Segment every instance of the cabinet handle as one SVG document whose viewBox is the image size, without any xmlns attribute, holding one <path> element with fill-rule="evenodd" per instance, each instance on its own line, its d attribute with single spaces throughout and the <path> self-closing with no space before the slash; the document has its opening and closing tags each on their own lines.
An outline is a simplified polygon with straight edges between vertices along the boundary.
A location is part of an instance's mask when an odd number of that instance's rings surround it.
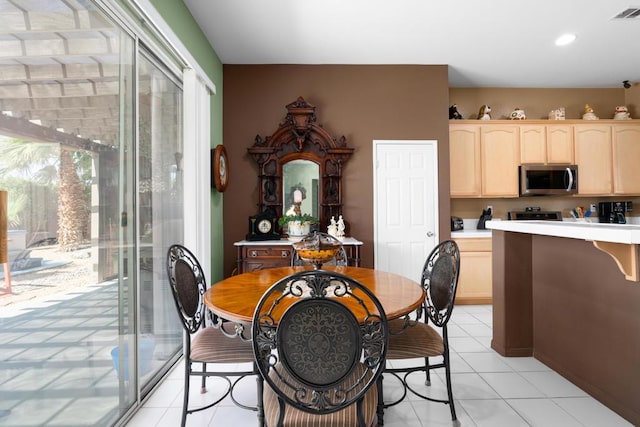
<svg viewBox="0 0 640 427">
<path fill-rule="evenodd" d="M 428 231 L 427 233 L 427 237 L 431 237 L 435 235 L 434 234 L 432 231 Z"/>
<path fill-rule="evenodd" d="M 285 258 L 289 257 L 288 251 L 283 251 L 285 250 L 281 251 L 281 257 Z"/>
<path fill-rule="evenodd" d="M 252 257 L 256 257 L 257 256 L 257 252 L 254 250 L 250 252 L 250 256 Z"/>
</svg>

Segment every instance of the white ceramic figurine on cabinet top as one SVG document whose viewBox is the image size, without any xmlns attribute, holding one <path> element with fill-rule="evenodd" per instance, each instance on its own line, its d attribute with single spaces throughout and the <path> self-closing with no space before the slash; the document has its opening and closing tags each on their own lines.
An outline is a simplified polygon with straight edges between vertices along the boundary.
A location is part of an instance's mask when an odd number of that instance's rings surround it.
<svg viewBox="0 0 640 427">
<path fill-rule="evenodd" d="M 345 224 L 342 215 L 340 215 L 338 220 L 337 223 L 337 232 L 335 237 L 339 239 L 339 240 L 343 240 L 345 236 Z"/>
<path fill-rule="evenodd" d="M 616 106 L 616 107 L 613 118 L 615 120 L 627 120 L 631 119 L 630 114 L 627 107 L 625 106 Z"/>
<path fill-rule="evenodd" d="M 517 107 L 511 112 L 510 117 L 510 119 L 513 120 L 526 120 L 526 116 L 525 111 Z"/>
<path fill-rule="evenodd" d="M 491 120 L 491 118 L 490 114 L 491 110 L 490 106 L 485 104 L 481 106 L 478 115 L 478 120 Z"/>
<path fill-rule="evenodd" d="M 564 107 L 560 107 L 558 108 L 550 111 L 548 117 L 549 120 L 565 120 L 565 109 Z"/>
<path fill-rule="evenodd" d="M 328 227 L 327 232 L 328 234 L 334 237 L 337 237 L 337 234 L 338 230 L 336 221 L 334 216 L 332 216 L 330 220 L 330 223 Z"/>
<path fill-rule="evenodd" d="M 593 109 L 589 104 L 585 104 L 584 115 L 583 113 L 582 119 L 585 120 L 599 120 L 599 117 L 596 116 Z"/>
</svg>

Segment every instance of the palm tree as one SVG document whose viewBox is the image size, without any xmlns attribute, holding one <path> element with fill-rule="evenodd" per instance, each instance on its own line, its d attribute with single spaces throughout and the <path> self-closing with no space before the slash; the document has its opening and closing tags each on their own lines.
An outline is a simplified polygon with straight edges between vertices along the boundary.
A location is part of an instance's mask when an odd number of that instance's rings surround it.
<svg viewBox="0 0 640 427">
<path fill-rule="evenodd" d="M 28 201 L 26 194 L 20 194 L 14 195 L 10 193 L 8 196 L 10 202 L 8 208 L 7 217 L 8 215 L 8 225 L 11 227 L 16 227 L 20 225 L 20 213 L 24 210 L 27 205 Z"/>
<path fill-rule="evenodd" d="M 48 184 L 55 181 L 56 176 L 55 172 L 59 154 L 59 148 L 58 144 L 43 143 L 36 143 L 8 138 L 0 138 L 0 176 L 19 176 L 43 184 Z"/>
<path fill-rule="evenodd" d="M 58 225 L 58 243 L 63 250 L 74 250 L 85 240 L 88 220 L 88 213 L 87 204 L 84 198 L 84 187 L 80 180 L 76 169 L 76 165 L 69 150 L 62 148 L 60 152 L 59 182 Z"/>
<path fill-rule="evenodd" d="M 0 176 L 16 176 L 42 184 L 49 184 L 57 182 L 59 195 L 58 200 L 58 242 L 63 250 L 73 250 L 84 241 L 88 229 L 89 213 L 88 205 L 89 201 L 87 189 L 91 180 L 90 161 L 91 157 L 89 153 L 79 152 L 73 153 L 57 144 L 47 143 L 38 143 L 2 138 L 0 144 Z"/>
</svg>

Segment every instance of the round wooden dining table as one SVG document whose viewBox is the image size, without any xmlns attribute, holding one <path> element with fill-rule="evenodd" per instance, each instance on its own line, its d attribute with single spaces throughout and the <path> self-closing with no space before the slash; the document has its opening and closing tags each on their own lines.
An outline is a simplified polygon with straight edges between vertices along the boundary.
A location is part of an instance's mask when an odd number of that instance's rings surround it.
<svg viewBox="0 0 640 427">
<path fill-rule="evenodd" d="M 263 295 L 274 283 L 296 272 L 313 269 L 304 265 L 303 267 L 281 267 L 254 271 L 230 277 L 214 284 L 206 292 L 204 297 L 206 306 L 214 313 L 220 317 L 232 322 L 243 324 L 251 324 L 255 308 Z M 337 272 L 353 278 L 371 290 L 381 303 L 389 320 L 401 317 L 417 309 L 423 301 L 425 296 L 423 288 L 416 282 L 406 277 L 396 274 L 366 268 L 343 266 L 324 266 L 324 270 Z"/>
</svg>

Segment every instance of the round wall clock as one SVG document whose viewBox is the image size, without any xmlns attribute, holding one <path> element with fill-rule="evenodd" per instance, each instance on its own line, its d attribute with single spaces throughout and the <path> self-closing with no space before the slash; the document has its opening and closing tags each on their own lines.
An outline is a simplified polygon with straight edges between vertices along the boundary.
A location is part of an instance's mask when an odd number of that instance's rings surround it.
<svg viewBox="0 0 640 427">
<path fill-rule="evenodd" d="M 213 157 L 213 161 L 212 170 L 214 185 L 217 191 L 221 192 L 225 191 L 228 184 L 229 178 L 229 165 L 227 157 L 226 151 L 223 145 L 218 145 L 214 150 Z"/>
</svg>

